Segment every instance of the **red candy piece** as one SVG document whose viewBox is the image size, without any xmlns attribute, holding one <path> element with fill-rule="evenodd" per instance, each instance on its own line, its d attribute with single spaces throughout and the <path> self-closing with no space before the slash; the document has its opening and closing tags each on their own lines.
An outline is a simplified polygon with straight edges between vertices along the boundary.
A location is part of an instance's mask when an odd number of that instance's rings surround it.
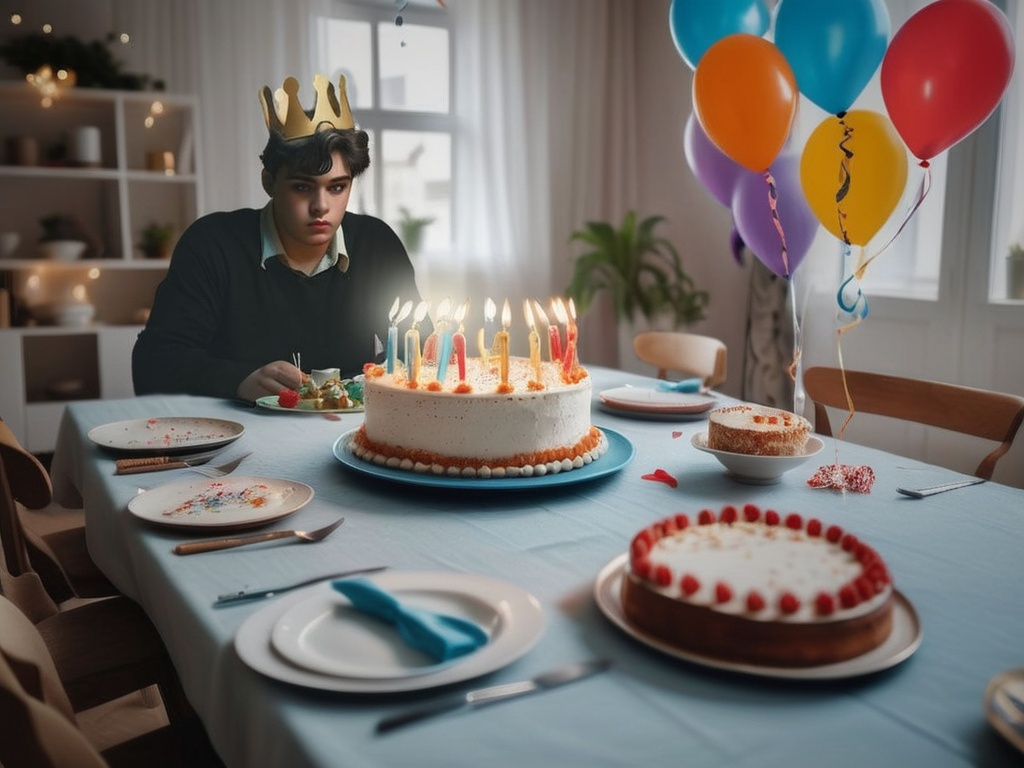
<svg viewBox="0 0 1024 768">
<path fill-rule="evenodd" d="M 835 611 L 835 601 L 833 597 L 827 593 L 821 592 L 816 596 L 815 603 L 816 613 L 821 616 L 829 616 Z"/>
<path fill-rule="evenodd" d="M 642 479 L 662 482 L 674 488 L 678 486 L 678 480 L 666 471 L 658 467 L 653 473 L 646 474 L 642 476 Z"/>
<path fill-rule="evenodd" d="M 677 439 L 683 435 L 684 434 L 680 431 L 672 431 L 671 435 L 673 439 Z"/>
<path fill-rule="evenodd" d="M 781 596 L 779 604 L 780 609 L 783 613 L 788 614 L 796 613 L 800 606 L 800 601 L 794 594 L 787 592 Z"/>
<path fill-rule="evenodd" d="M 766 607 L 766 603 L 762 595 L 756 591 L 752 590 L 747 597 L 746 604 L 748 611 L 755 613 L 761 611 Z"/>
<path fill-rule="evenodd" d="M 278 392 L 278 403 L 280 407 L 289 408 L 293 408 L 298 404 L 300 399 L 298 394 L 295 390 L 289 389 L 283 389 Z"/>
</svg>

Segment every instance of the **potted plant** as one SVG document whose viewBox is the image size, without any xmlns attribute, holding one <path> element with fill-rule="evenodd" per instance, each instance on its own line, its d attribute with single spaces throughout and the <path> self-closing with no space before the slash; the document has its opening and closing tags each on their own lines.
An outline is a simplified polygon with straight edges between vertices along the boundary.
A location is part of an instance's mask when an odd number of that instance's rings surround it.
<svg viewBox="0 0 1024 768">
<path fill-rule="evenodd" d="M 175 232 L 175 228 L 170 224 L 159 224 L 154 222 L 146 226 L 141 232 L 140 241 L 137 246 L 147 258 L 169 258 L 171 254 Z"/>
<path fill-rule="evenodd" d="M 401 218 L 399 223 L 400 237 L 410 254 L 415 254 L 421 249 L 424 230 L 436 220 L 432 217 L 415 217 L 407 207 L 399 207 Z"/>
<path fill-rule="evenodd" d="M 88 247 L 88 241 L 80 224 L 74 217 L 64 214 L 54 213 L 43 217 L 39 220 L 43 233 L 39 240 L 39 252 L 41 257 L 65 261 L 75 260 L 81 257 Z"/>
<path fill-rule="evenodd" d="M 600 292 L 608 291 L 618 324 L 629 326 L 641 318 L 651 325 L 659 319 L 667 320 L 673 329 L 685 327 L 704 319 L 709 296 L 706 291 L 698 290 L 693 280 L 683 269 L 681 257 L 671 242 L 655 233 L 656 227 L 666 219 L 662 216 L 651 216 L 638 222 L 635 211 L 628 211 L 618 229 L 609 222 L 591 221 L 582 229 L 571 234 L 570 242 L 582 242 L 587 249 L 576 257 L 573 275 L 565 294 L 573 300 L 580 315 L 586 312 Z"/>
</svg>

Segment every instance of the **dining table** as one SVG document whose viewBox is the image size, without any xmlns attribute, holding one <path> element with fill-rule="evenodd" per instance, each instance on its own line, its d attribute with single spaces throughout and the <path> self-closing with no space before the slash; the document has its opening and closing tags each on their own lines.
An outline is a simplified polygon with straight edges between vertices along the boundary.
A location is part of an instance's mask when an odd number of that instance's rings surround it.
<svg viewBox="0 0 1024 768">
<path fill-rule="evenodd" d="M 140 604 L 161 634 L 192 705 L 229 768 L 368 768 L 380 766 L 731 766 L 1021 766 L 1020 744 L 993 726 L 985 695 L 991 680 L 1024 665 L 1024 490 L 989 481 L 918 500 L 896 491 L 968 478 L 950 469 L 828 437 L 819 451 L 769 483 L 745 482 L 693 441 L 708 429 L 707 414 L 610 409 L 599 393 L 623 387 L 656 390 L 657 378 L 592 365 L 592 421 L 614 439 L 614 452 L 554 481 L 400 477 L 359 465 L 339 452 L 363 419 L 361 411 L 321 414 L 221 399 L 176 394 L 69 402 L 63 415 L 51 471 L 57 502 L 84 508 L 89 554 L 119 590 Z M 899 646 L 870 660 L 796 671 L 725 663 L 660 647 L 622 618 L 613 582 L 635 532 L 667 516 L 748 503 L 836 523 L 871 545 L 884 559 L 906 607 Z M 382 583 L 466 594 L 501 617 L 504 646 L 482 663 L 473 654 L 425 674 L 346 669 L 344 651 L 316 663 L 343 664 L 327 671 L 281 660 L 281 619 L 331 592 L 326 582 L 264 598 L 217 607 L 216 596 L 380 566 Z M 117 475 L 118 451 L 95 440 L 96 427 L 168 416 L 224 420 L 242 425 L 238 437 L 220 447 L 212 465 L 249 453 L 231 475 L 284 481 L 313 489 L 303 506 L 254 530 L 315 529 L 343 517 L 345 523 L 321 542 L 280 541 L 184 556 L 173 552 L 178 544 L 215 537 L 219 529 L 176 527 L 140 517 L 129 505 L 173 483 L 205 480 L 190 469 Z M 543 672 L 594 658 L 611 661 L 606 670 L 576 682 L 489 706 L 466 707 L 389 732 L 377 732 L 381 720 L 454 694 L 535 677 Z M 874 470 L 871 489 L 839 490 L 808 485 L 819 466 L 835 463 Z M 722 405 L 736 400 L 711 392 Z"/>
</svg>

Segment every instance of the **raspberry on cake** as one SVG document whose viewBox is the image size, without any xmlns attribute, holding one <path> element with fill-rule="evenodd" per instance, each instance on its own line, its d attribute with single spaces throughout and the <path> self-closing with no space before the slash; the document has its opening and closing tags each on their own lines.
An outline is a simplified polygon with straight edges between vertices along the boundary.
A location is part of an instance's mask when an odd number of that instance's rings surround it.
<svg viewBox="0 0 1024 768">
<path fill-rule="evenodd" d="M 728 505 L 717 513 L 703 509 L 696 515 L 676 514 L 651 525 L 635 534 L 629 550 L 629 565 L 622 580 L 621 595 L 624 614 L 636 627 L 682 650 L 733 662 L 786 667 L 807 667 L 835 663 L 859 656 L 879 646 L 891 633 L 893 593 L 891 576 L 879 552 L 834 524 L 826 529 L 819 520 L 792 513 L 783 515 L 748 504 L 740 510 Z"/>
<path fill-rule="evenodd" d="M 811 429 L 810 421 L 801 416 L 784 410 L 749 404 L 740 404 L 716 409 L 710 412 L 707 443 L 709 448 L 729 452 L 756 455 L 799 455 L 804 451 Z"/>
</svg>

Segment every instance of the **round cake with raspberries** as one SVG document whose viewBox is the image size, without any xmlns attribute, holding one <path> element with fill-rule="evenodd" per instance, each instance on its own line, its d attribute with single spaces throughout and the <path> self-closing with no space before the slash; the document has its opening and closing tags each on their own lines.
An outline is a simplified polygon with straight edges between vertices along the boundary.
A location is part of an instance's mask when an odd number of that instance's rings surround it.
<svg viewBox="0 0 1024 768">
<path fill-rule="evenodd" d="M 710 412 L 707 441 L 708 447 L 715 450 L 754 455 L 798 455 L 803 453 L 811 430 L 810 422 L 802 416 L 786 411 L 759 405 L 740 404 L 718 408 Z"/>
<path fill-rule="evenodd" d="M 692 519 L 684 513 L 668 517 L 640 530 L 632 540 L 621 589 L 622 608 L 629 622 L 644 632 L 679 649 L 725 661 L 775 667 L 808 667 L 835 663 L 857 657 L 881 645 L 891 633 L 894 591 L 889 571 L 878 552 L 840 526 L 747 504 L 740 509 L 729 504 L 716 513 L 705 508 Z"/>
</svg>

